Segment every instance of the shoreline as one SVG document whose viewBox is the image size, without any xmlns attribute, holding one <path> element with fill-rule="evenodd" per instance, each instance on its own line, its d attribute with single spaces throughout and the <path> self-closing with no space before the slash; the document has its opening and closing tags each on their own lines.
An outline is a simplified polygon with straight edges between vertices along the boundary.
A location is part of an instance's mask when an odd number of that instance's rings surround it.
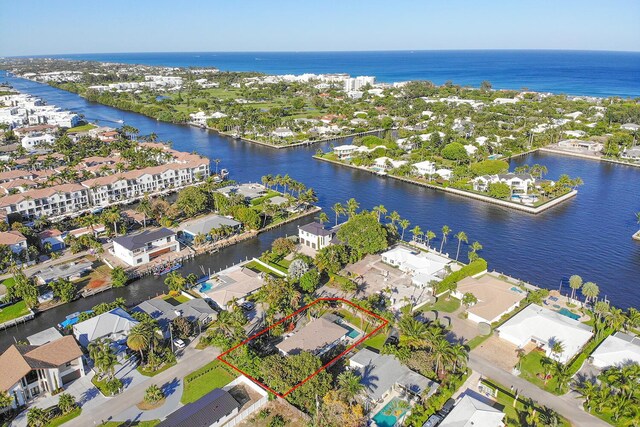
<svg viewBox="0 0 640 427">
<path fill-rule="evenodd" d="M 534 150 L 537 151 L 554 154 L 565 155 L 578 158 L 597 161 L 620 165 L 633 167 L 640 168 L 640 163 L 635 163 L 625 162 L 621 161 L 588 154 L 569 151 L 562 150 L 554 147 L 545 146 Z"/>
<path fill-rule="evenodd" d="M 444 192 L 485 202 L 531 214 L 539 214 L 577 195 L 577 190 L 573 190 L 565 194 L 547 202 L 537 207 L 532 207 L 502 200 L 496 199 L 486 196 L 448 187 L 443 187 L 402 177 L 395 176 L 386 174 L 384 176 L 404 182 Z M 375 172 L 361 167 L 348 164 L 314 155 L 313 158 L 319 160 L 354 169 L 375 174 Z"/>
</svg>

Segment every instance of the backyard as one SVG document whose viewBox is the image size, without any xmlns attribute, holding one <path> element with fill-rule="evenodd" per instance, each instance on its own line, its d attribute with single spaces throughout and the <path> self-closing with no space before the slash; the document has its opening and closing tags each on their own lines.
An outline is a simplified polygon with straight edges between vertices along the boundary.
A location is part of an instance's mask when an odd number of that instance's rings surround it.
<svg viewBox="0 0 640 427">
<path fill-rule="evenodd" d="M 522 358 L 520 366 L 520 376 L 528 381 L 545 390 L 556 395 L 560 394 L 557 389 L 557 382 L 555 376 L 551 375 L 545 385 L 544 375 L 548 373 L 552 372 L 551 363 L 547 366 L 545 360 L 548 360 L 544 352 L 535 349 Z"/>
<path fill-rule="evenodd" d="M 237 375 L 221 362 L 215 359 L 214 361 L 184 377 L 184 390 L 180 401 L 185 404 L 194 402 L 215 389 L 223 387 L 235 379 Z"/>
<path fill-rule="evenodd" d="M 26 305 L 26 304 L 22 299 L 14 304 L 0 308 L 0 324 L 20 317 L 29 314 L 30 310 Z"/>
</svg>

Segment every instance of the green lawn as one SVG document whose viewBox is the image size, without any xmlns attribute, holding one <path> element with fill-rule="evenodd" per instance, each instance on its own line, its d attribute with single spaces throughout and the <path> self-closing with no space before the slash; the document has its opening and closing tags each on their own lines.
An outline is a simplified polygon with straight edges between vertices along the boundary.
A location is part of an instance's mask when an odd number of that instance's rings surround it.
<svg viewBox="0 0 640 427">
<path fill-rule="evenodd" d="M 104 396 L 111 396 L 111 394 L 107 391 L 106 386 L 107 378 L 105 377 L 104 379 L 100 380 L 97 379 L 97 375 L 91 379 L 91 381 L 100 391 Z"/>
<path fill-rule="evenodd" d="M 244 266 L 248 268 L 258 272 L 263 272 L 277 277 L 277 273 L 258 263 L 254 261 L 251 261 Z M 278 268 L 274 266 L 274 268 L 278 271 L 282 271 L 282 268 Z"/>
<path fill-rule="evenodd" d="M 520 376 L 535 385 L 551 393 L 558 395 L 562 394 L 557 391 L 555 378 L 550 378 L 545 385 L 545 381 L 537 375 L 543 375 L 547 372 L 543 366 L 542 361 L 545 355 L 542 351 L 537 350 L 533 350 L 522 359 Z"/>
<path fill-rule="evenodd" d="M 20 317 L 29 314 L 29 308 L 27 307 L 25 302 L 21 300 L 14 304 L 1 308 L 0 309 L 0 324 Z"/>
<path fill-rule="evenodd" d="M 525 402 L 519 398 L 514 406 L 515 396 L 502 385 L 490 379 L 488 380 L 482 380 L 483 384 L 490 387 L 495 390 L 498 389 L 498 394 L 496 398 L 499 405 L 504 408 L 500 408 L 506 415 L 504 419 L 505 425 L 511 427 L 518 427 L 522 426 L 519 413 L 525 412 Z M 570 427 L 571 425 L 569 421 L 563 417 L 561 417 L 561 421 L 558 427 Z M 540 412 L 541 407 L 536 409 Z"/>
<path fill-rule="evenodd" d="M 457 298 L 452 297 L 446 298 L 445 296 L 441 296 L 434 304 L 426 304 L 418 310 L 422 312 L 428 311 L 435 310 L 439 312 L 452 313 L 456 311 L 460 307 L 461 303 Z"/>
<path fill-rule="evenodd" d="M 82 410 L 80 407 L 78 407 L 70 412 L 52 419 L 49 423 L 46 424 L 46 427 L 56 427 L 61 425 L 77 417 L 81 414 Z"/>
<path fill-rule="evenodd" d="M 472 350 L 480 345 L 489 338 L 493 334 L 489 334 L 487 335 L 479 335 L 473 338 L 466 343 L 467 346 Z"/>
<path fill-rule="evenodd" d="M 381 350 L 383 346 L 386 339 L 386 334 L 382 333 L 379 333 L 369 338 L 361 344 L 365 347 L 370 347 L 379 350 Z"/>
<path fill-rule="evenodd" d="M 168 295 L 163 297 L 162 299 L 168 302 L 173 305 L 177 305 L 183 303 L 188 302 L 190 299 L 185 296 L 181 294 L 180 295 L 174 296 L 170 296 Z"/>
<path fill-rule="evenodd" d="M 84 124 L 86 125 L 82 125 L 71 128 L 66 131 L 69 132 L 83 132 L 88 131 L 92 129 L 96 128 L 96 126 L 92 124 Z"/>
<path fill-rule="evenodd" d="M 231 369 L 218 360 L 214 361 L 184 377 L 184 390 L 181 399 L 182 404 L 194 402 L 215 389 L 223 387 L 235 379 L 237 376 Z"/>
</svg>

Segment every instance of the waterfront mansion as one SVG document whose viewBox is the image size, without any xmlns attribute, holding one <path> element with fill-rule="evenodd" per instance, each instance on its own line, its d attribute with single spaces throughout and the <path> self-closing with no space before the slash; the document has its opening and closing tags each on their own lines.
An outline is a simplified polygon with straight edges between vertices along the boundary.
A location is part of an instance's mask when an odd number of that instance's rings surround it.
<svg viewBox="0 0 640 427">
<path fill-rule="evenodd" d="M 210 160 L 199 155 L 175 151 L 162 144 L 142 143 L 141 147 L 158 148 L 163 149 L 162 165 L 121 172 L 116 169 L 119 159 L 115 157 L 86 159 L 81 163 L 83 170 L 92 171 L 95 167 L 98 176 L 75 183 L 69 183 L 37 188 L 26 189 L 0 198 L 0 207 L 7 215 L 18 213 L 27 218 L 46 216 L 53 219 L 79 214 L 83 211 L 132 201 L 147 195 L 161 194 L 174 191 L 202 180 L 210 175 Z M 28 171 L 19 173 L 6 173 L 8 183 L 16 179 L 33 178 L 51 171 Z M 52 173 L 60 173 L 55 168 Z"/>
</svg>

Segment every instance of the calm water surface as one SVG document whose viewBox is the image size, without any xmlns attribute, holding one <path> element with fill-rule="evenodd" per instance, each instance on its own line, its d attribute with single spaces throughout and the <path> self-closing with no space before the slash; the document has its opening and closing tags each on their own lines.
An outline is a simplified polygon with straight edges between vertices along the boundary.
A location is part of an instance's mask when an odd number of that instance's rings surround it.
<svg viewBox="0 0 640 427">
<path fill-rule="evenodd" d="M 143 116 L 88 102 L 79 96 L 37 83 L 0 75 L 1 80 L 10 82 L 16 89 L 41 97 L 51 104 L 80 113 L 105 125 L 120 126 L 114 121 L 122 119 L 129 125 L 139 128 L 142 134 L 157 133 L 161 140 L 170 140 L 177 150 L 198 152 L 209 157 L 222 159 L 220 166 L 230 170 L 232 178 L 239 181 L 257 181 L 265 174 L 287 174 L 316 189 L 320 204 L 332 218 L 330 206 L 354 196 L 367 209 L 379 204 L 399 213 L 424 230 L 431 229 L 437 233 L 445 223 L 455 232 L 464 230 L 471 241 L 477 240 L 486 247 L 480 254 L 487 259 L 491 268 L 541 286 L 557 288 L 562 276 L 578 274 L 600 286 L 601 294 L 620 307 L 640 306 L 640 244 L 630 238 L 637 229 L 634 212 L 640 211 L 640 169 L 541 153 L 518 158 L 511 165 L 540 163 L 548 166 L 550 179 L 564 173 L 581 177 L 585 182 L 576 198 L 544 213 L 535 216 L 443 193 L 311 159 L 318 146 L 278 150 L 226 138 L 205 130 L 159 122 Z M 64 319 L 64 315 L 121 295 L 134 303 L 164 290 L 162 280 L 150 277 L 126 288 L 105 293 L 47 313 L 21 327 L 0 334 L 0 348 L 9 344 L 12 336 L 25 336 Z M 186 267 L 187 271 L 200 272 L 200 267 L 215 270 L 260 253 L 281 233 L 296 234 L 296 223 L 263 235 L 259 239 L 227 249 L 218 254 L 198 258 Z M 446 249 L 455 254 L 456 242 L 451 237 Z M 467 248 L 460 251 L 466 257 Z"/>
</svg>

